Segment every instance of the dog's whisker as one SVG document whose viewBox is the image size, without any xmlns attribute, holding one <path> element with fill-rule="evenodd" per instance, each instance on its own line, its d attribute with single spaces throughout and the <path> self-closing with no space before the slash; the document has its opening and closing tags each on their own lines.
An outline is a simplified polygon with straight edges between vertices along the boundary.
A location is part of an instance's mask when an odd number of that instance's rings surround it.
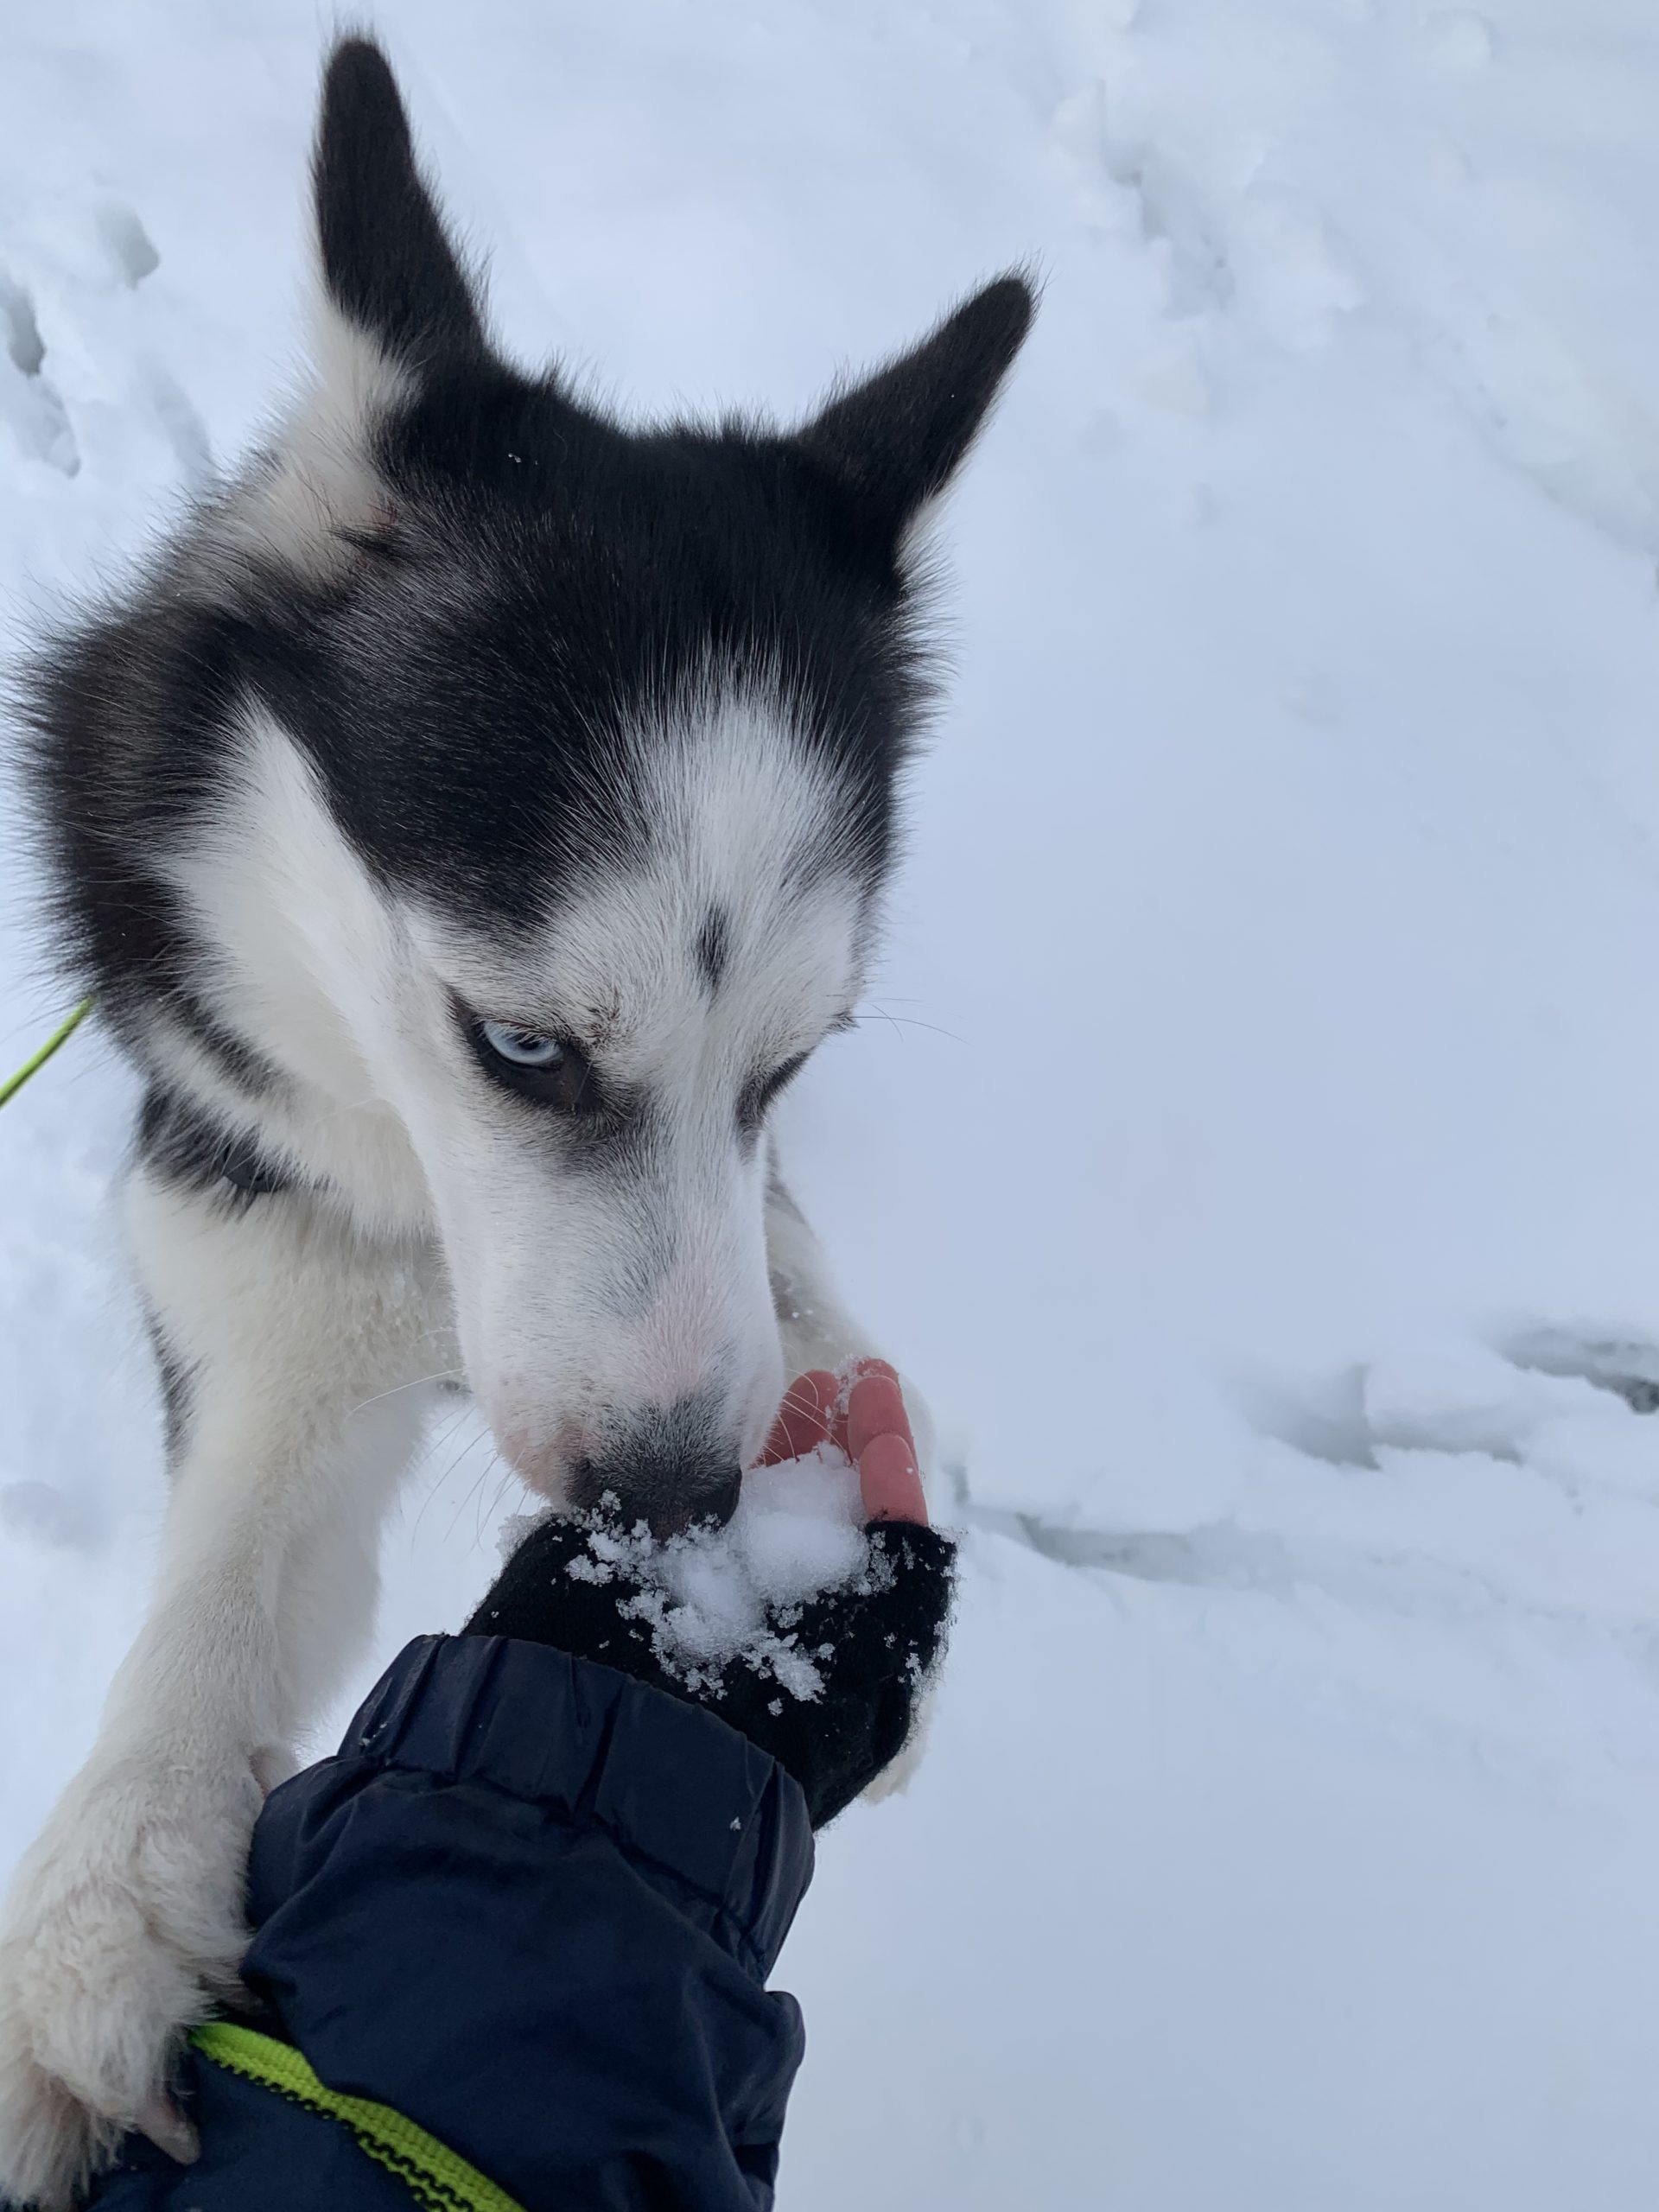
<svg viewBox="0 0 1659 2212">
<path fill-rule="evenodd" d="M 486 1440 L 477 1434 L 465 1439 L 441 1471 L 433 1485 L 431 1494 L 434 1497 L 448 1486 L 464 1465 L 469 1455 L 480 1450 L 480 1446 L 487 1448 Z M 452 1521 L 448 1535 L 454 1535 L 454 1524 Z"/>
<path fill-rule="evenodd" d="M 453 1538 L 461 1519 L 479 1493 L 498 1460 L 493 1439 L 475 1439 L 467 1448 L 470 1451 L 480 1441 L 487 1442 L 489 1448 L 488 1454 L 457 1507 L 448 1529 L 448 1536 Z M 460 1465 L 466 1456 L 464 1451 L 456 1464 Z"/>
<path fill-rule="evenodd" d="M 416 1377 L 358 1402 L 350 1410 L 347 1418 L 404 1392 L 442 1381 L 464 1378 L 464 1370 L 460 1367 L 450 1367 Z"/>
<path fill-rule="evenodd" d="M 965 1046 L 968 1040 L 958 1033 L 917 1017 L 893 1014 L 884 1007 L 875 1006 L 872 1001 L 872 1010 L 897 1032 L 903 1027 L 918 1027 Z M 865 1017 L 855 1014 L 853 1020 L 855 1026 L 862 1026 Z"/>
<path fill-rule="evenodd" d="M 825 1410 L 820 1407 L 815 1395 L 810 1398 L 798 1395 L 792 1385 L 780 1402 L 779 1411 L 780 1416 L 785 1413 L 795 1413 L 815 1417 Z"/>
<path fill-rule="evenodd" d="M 480 1514 L 475 1524 L 475 1541 L 481 1544 L 485 1526 L 494 1518 L 506 1497 L 511 1484 L 515 1478 L 515 1471 L 497 1454 L 497 1464 L 501 1471 L 500 1478 L 486 1507 Z"/>
<path fill-rule="evenodd" d="M 412 1548 L 428 1510 L 455 1465 L 465 1454 L 465 1446 L 449 1468 L 431 1474 L 425 1485 L 424 1494 L 410 1529 L 410 1544 Z M 452 1414 L 428 1444 L 426 1457 L 430 1459 L 444 1450 L 450 1441 L 472 1416 L 474 1408 L 464 1407 Z"/>
</svg>

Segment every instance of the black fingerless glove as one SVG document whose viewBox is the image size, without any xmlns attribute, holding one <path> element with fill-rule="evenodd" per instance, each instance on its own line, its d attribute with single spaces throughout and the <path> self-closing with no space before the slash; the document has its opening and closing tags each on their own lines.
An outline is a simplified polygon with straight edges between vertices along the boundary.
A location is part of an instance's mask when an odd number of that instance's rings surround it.
<svg viewBox="0 0 1659 2212">
<path fill-rule="evenodd" d="M 868 1566 L 854 1581 L 772 1615 L 772 1633 L 810 1663 L 822 1688 L 804 1699 L 785 1686 L 765 1658 L 741 1651 L 715 1669 L 675 1668 L 657 1630 L 639 1611 L 642 1585 L 623 1569 L 593 1577 L 588 1541 L 601 1522 L 582 1515 L 539 1522 L 514 1553 L 462 1632 L 537 1641 L 610 1667 L 677 1698 L 705 1707 L 779 1761 L 802 1787 L 815 1830 L 836 1816 L 892 1763 L 910 1735 L 918 1696 L 943 1649 L 954 1590 L 956 1545 L 930 1528 L 894 1522 L 871 1525 Z"/>
</svg>

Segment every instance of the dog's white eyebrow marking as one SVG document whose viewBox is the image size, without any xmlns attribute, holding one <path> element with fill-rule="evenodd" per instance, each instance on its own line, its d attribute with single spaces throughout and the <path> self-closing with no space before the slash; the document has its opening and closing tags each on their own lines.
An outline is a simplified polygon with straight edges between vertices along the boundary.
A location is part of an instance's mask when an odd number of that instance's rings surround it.
<svg viewBox="0 0 1659 2212">
<path fill-rule="evenodd" d="M 861 982 L 874 886 L 848 829 L 849 799 L 836 772 L 797 731 L 788 702 L 750 686 L 702 693 L 632 734 L 624 779 L 629 807 L 643 834 L 622 849 L 595 848 L 591 867 L 549 885 L 543 921 L 510 937 L 428 909 L 417 928 L 433 965 L 466 1003 L 486 1015 L 570 1039 L 615 1083 L 655 1085 L 696 1062 L 735 1083 L 817 1045 L 856 999 Z"/>
</svg>

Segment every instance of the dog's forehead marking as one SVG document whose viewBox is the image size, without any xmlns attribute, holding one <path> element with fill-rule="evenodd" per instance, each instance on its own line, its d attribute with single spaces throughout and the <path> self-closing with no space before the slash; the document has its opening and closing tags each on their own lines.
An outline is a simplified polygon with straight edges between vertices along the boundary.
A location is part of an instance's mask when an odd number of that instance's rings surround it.
<svg viewBox="0 0 1659 2212">
<path fill-rule="evenodd" d="M 718 992 L 726 970 L 729 956 L 729 926 L 724 909 L 719 906 L 711 906 L 706 914 L 697 938 L 696 950 L 699 968 L 710 992 Z"/>
<path fill-rule="evenodd" d="M 856 995 L 867 918 L 876 886 L 863 883 L 842 819 L 845 801 L 833 769 L 798 736 L 785 709 L 761 696 L 721 698 L 635 732 L 628 753 L 640 834 L 627 853 L 599 850 L 573 880 L 548 887 L 543 920 L 510 944 L 449 925 L 436 931 L 463 991 L 499 1000 L 483 1010 L 559 1027 L 585 1046 L 605 1050 L 644 1074 L 681 1044 L 717 1039 L 738 1058 L 812 1044 Z"/>
</svg>

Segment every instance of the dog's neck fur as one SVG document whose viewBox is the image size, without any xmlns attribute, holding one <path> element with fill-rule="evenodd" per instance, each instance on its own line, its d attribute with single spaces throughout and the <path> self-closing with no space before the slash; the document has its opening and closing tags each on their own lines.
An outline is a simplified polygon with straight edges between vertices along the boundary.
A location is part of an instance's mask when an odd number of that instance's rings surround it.
<svg viewBox="0 0 1659 2212">
<path fill-rule="evenodd" d="M 303 756 L 268 712 L 249 711 L 235 735 L 237 765 L 213 810 L 165 866 L 201 944 L 213 948 L 200 989 L 228 1033 L 256 1038 L 273 1077 L 253 1092 L 233 1079 L 184 1024 L 163 1020 L 150 1032 L 162 1078 L 175 1082 L 229 1127 L 249 1135 L 276 1166 L 343 1205 L 363 1230 L 391 1236 L 430 1232 L 430 1192 L 405 1125 L 385 1090 L 374 1050 L 403 963 L 402 924 L 343 836 Z"/>
</svg>

